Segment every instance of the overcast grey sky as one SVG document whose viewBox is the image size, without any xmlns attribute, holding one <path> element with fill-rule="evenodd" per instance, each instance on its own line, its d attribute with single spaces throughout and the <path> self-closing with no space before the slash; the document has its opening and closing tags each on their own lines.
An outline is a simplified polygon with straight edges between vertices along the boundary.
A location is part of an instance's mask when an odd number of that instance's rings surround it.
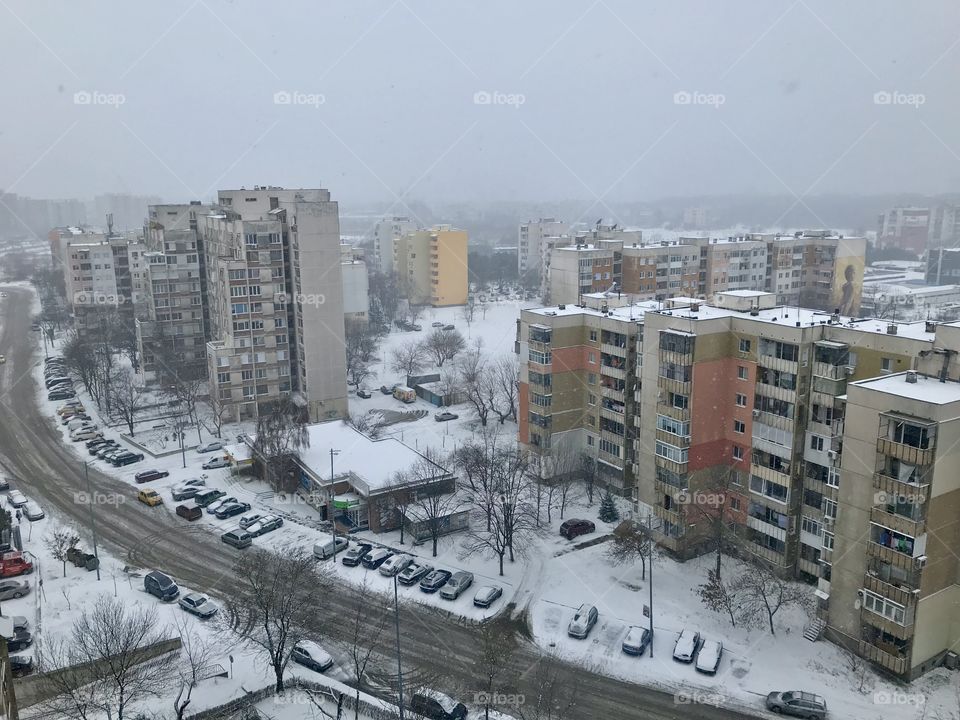
<svg viewBox="0 0 960 720">
<path fill-rule="evenodd" d="M 167 2 L 0 0 L 0 52 L 6 93 L 0 120 L 0 188 L 35 197 L 88 196 L 107 191 L 159 194 L 172 201 L 207 196 L 217 188 L 261 183 L 328 187 L 343 201 L 557 199 L 649 200 L 668 195 L 751 193 L 802 194 L 960 191 L 960 4 L 956 0 L 890 1 L 757 0 L 641 2 L 634 0 L 440 2 L 436 0 L 323 1 L 177 0 Z"/>
</svg>

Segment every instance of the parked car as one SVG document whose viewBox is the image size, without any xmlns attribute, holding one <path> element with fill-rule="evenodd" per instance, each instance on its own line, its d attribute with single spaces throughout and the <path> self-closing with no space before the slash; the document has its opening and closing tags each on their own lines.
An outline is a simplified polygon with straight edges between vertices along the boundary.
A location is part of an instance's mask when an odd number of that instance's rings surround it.
<svg viewBox="0 0 960 720">
<path fill-rule="evenodd" d="M 252 525 L 247 528 L 247 532 L 254 537 L 258 537 L 279 528 L 283 525 L 283 519 L 278 516 L 269 515 L 263 517 Z"/>
<path fill-rule="evenodd" d="M 224 505 L 238 502 L 237 498 L 233 496 L 223 497 L 210 503 L 206 507 L 206 512 L 209 514 L 214 514 Z"/>
<path fill-rule="evenodd" d="M 169 476 L 169 472 L 164 470 L 153 469 L 149 469 L 136 473 L 134 478 L 136 483 L 143 483 Z"/>
<path fill-rule="evenodd" d="M 649 629 L 636 626 L 631 626 L 622 642 L 622 651 L 629 655 L 643 655 L 646 650 L 651 638 L 651 634 Z"/>
<path fill-rule="evenodd" d="M 138 499 L 140 502 L 152 507 L 158 506 L 163 502 L 162 498 L 157 491 L 149 488 L 138 491 Z"/>
<path fill-rule="evenodd" d="M 10 667 L 12 676 L 17 678 L 26 676 L 32 673 L 34 668 L 32 657 L 24 655 L 10 655 L 9 658 Z"/>
<path fill-rule="evenodd" d="M 356 395 L 361 398 L 366 399 L 370 399 L 372 396 L 370 392 L 362 389 L 361 389 L 357 391 Z"/>
<path fill-rule="evenodd" d="M 14 630 L 29 629 L 29 623 L 28 619 L 24 616 L 0 616 L 6 619 L 12 620 L 13 624 Z"/>
<path fill-rule="evenodd" d="M 100 447 L 94 454 L 97 457 L 104 460 L 108 454 L 115 452 L 123 452 L 123 450 L 116 441 L 109 441 L 108 445 Z"/>
<path fill-rule="evenodd" d="M 195 497 L 198 493 L 205 489 L 205 480 L 201 478 L 194 478 L 174 486 L 171 490 L 173 499 L 178 501 Z"/>
<path fill-rule="evenodd" d="M 560 535 L 566 539 L 571 540 L 579 536 L 591 533 L 595 531 L 595 524 L 591 521 L 583 519 L 568 519 L 561 524 L 560 529 Z"/>
<path fill-rule="evenodd" d="M 452 324 L 447 324 L 441 328 L 445 331 L 451 331 L 455 329 L 455 326 Z"/>
<path fill-rule="evenodd" d="M 189 593 L 179 599 L 178 603 L 181 608 L 190 613 L 202 619 L 206 619 L 211 617 L 218 612 L 219 608 L 204 595 L 199 593 Z"/>
<path fill-rule="evenodd" d="M 298 664 L 318 672 L 324 672 L 333 665 L 333 659 L 321 646 L 314 642 L 305 640 L 296 643 L 291 653 L 291 659 Z"/>
<path fill-rule="evenodd" d="M 37 502 L 32 501 L 28 501 L 23 508 L 23 514 L 28 520 L 32 522 L 40 520 L 45 517 L 44 512 Z"/>
<path fill-rule="evenodd" d="M 71 390 L 54 390 L 49 392 L 47 396 L 48 400 L 63 400 L 71 398 L 76 397 L 75 391 Z"/>
<path fill-rule="evenodd" d="M 159 571 L 150 571 L 144 578 L 144 589 L 152 595 L 166 602 L 176 600 L 180 593 L 180 590 L 176 583 L 167 575 Z"/>
<path fill-rule="evenodd" d="M 433 593 L 439 590 L 453 574 L 449 571 L 440 569 L 435 569 L 426 575 L 420 582 L 419 586 L 421 590 L 426 593 Z"/>
<path fill-rule="evenodd" d="M 129 465 L 143 460 L 145 456 L 141 453 L 125 452 L 113 457 L 110 461 L 111 464 L 117 467 Z"/>
<path fill-rule="evenodd" d="M 250 513 L 240 518 L 239 522 L 239 526 L 241 529 L 245 529 L 257 523 L 262 518 L 266 516 L 261 513 Z"/>
<path fill-rule="evenodd" d="M 103 438 L 94 439 L 94 444 L 89 448 L 88 453 L 92 456 L 96 456 L 100 453 L 111 449 L 115 449 L 119 447 L 118 443 L 115 441 Z"/>
<path fill-rule="evenodd" d="M 417 715 L 430 720 L 462 720 L 467 717 L 467 709 L 463 703 L 458 702 L 443 694 L 432 690 L 420 690 L 412 695 L 410 702 L 410 709 Z"/>
<path fill-rule="evenodd" d="M 225 491 L 215 488 L 208 488 L 202 490 L 195 495 L 193 499 L 196 505 L 202 508 L 208 506 L 215 501 L 222 498 L 226 495 Z"/>
<path fill-rule="evenodd" d="M 20 508 L 27 504 L 28 500 L 26 496 L 19 490 L 11 490 L 8 495 L 8 503 L 15 508 Z"/>
<path fill-rule="evenodd" d="M 502 588 L 499 586 L 484 586 L 479 588 L 474 597 L 473 602 L 474 606 L 484 608 L 488 608 L 498 599 L 502 596 Z"/>
<path fill-rule="evenodd" d="M 73 442 L 85 441 L 97 438 L 102 437 L 102 433 L 95 429 L 89 428 L 81 428 L 78 432 L 72 433 L 70 437 Z"/>
<path fill-rule="evenodd" d="M 249 503 L 244 503 L 236 502 L 234 503 L 226 503 L 220 506 L 214 513 L 218 519 L 225 519 L 239 515 L 250 510 L 251 507 Z"/>
<path fill-rule="evenodd" d="M 821 720 L 826 717 L 827 709 L 826 703 L 823 697 L 812 693 L 801 691 L 789 691 L 785 692 L 770 692 L 765 699 L 766 708 L 772 712 L 815 720 Z"/>
<path fill-rule="evenodd" d="M 371 550 L 372 544 L 360 542 L 345 552 L 341 559 L 341 563 L 346 566 L 354 567 L 359 565 L 364 555 Z"/>
<path fill-rule="evenodd" d="M 347 549 L 349 545 L 349 541 L 346 537 L 340 536 L 336 536 L 336 546 L 335 548 L 333 539 L 321 541 L 315 544 L 313 550 L 314 556 L 323 560 L 327 559 L 342 551 Z"/>
<path fill-rule="evenodd" d="M 68 411 L 61 416 L 61 425 L 65 425 L 71 429 L 75 426 L 70 424 L 75 422 L 81 424 L 85 422 L 92 423 L 92 418 L 84 412 L 77 409 L 72 412 Z"/>
<path fill-rule="evenodd" d="M 33 641 L 33 637 L 31 633 L 25 629 L 14 630 L 14 636 L 6 639 L 8 652 L 16 652 L 24 649 L 30 646 Z"/>
<path fill-rule="evenodd" d="M 394 554 L 386 548 L 373 548 L 364 556 L 361 561 L 364 567 L 368 569 L 377 569 L 385 563 Z"/>
<path fill-rule="evenodd" d="M 6 580 L 0 580 L 0 601 L 6 601 L 16 598 L 20 598 L 28 594 L 30 590 L 30 583 L 26 580 L 18 580 L 8 579 Z"/>
<path fill-rule="evenodd" d="M 201 465 L 203 469 L 215 469 L 229 467 L 230 463 L 226 456 L 216 456 Z"/>
<path fill-rule="evenodd" d="M 723 650 L 722 642 L 713 640 L 705 640 L 702 645 L 697 655 L 695 669 L 700 672 L 712 675 L 716 673 L 720 662 Z"/>
<path fill-rule="evenodd" d="M 237 528 L 237 529 L 229 531 L 221 535 L 221 541 L 238 549 L 244 549 L 252 544 L 252 536 L 244 530 Z"/>
<path fill-rule="evenodd" d="M 389 386 L 383 384 L 380 388 L 381 393 L 385 395 L 392 395 L 395 388 L 401 386 L 401 383 L 395 383 Z"/>
<path fill-rule="evenodd" d="M 472 585 L 474 578 L 472 573 L 464 571 L 459 571 L 452 575 L 440 590 L 440 594 L 442 598 L 450 600 L 456 600 L 468 588 Z"/>
<path fill-rule="evenodd" d="M 436 328 L 441 328 L 444 326 L 444 322 L 436 321 L 431 324 L 431 327 Z"/>
<path fill-rule="evenodd" d="M 53 375 L 45 379 L 45 387 L 49 389 L 56 385 L 63 384 L 72 384 L 71 378 L 67 376 L 53 374 Z"/>
<path fill-rule="evenodd" d="M 568 636 L 580 639 L 585 639 L 588 635 L 598 620 L 598 611 L 596 606 L 585 604 L 580 606 L 568 625 Z"/>
<path fill-rule="evenodd" d="M 692 663 L 700 643 L 700 632 L 684 629 L 680 634 L 676 642 L 673 654 L 674 659 L 686 663 Z"/>
<path fill-rule="evenodd" d="M 224 449 L 224 443 L 218 440 L 209 442 L 200 445 L 195 449 L 199 453 L 204 453 L 213 452 Z"/>
<path fill-rule="evenodd" d="M 454 413 L 447 411 L 435 413 L 435 422 L 444 422 L 453 420 L 458 419 L 459 415 Z"/>
<path fill-rule="evenodd" d="M 97 426 L 89 417 L 83 418 L 73 417 L 75 418 L 68 419 L 65 424 L 69 432 L 72 432 L 78 429 L 85 428 L 97 428 Z"/>
<path fill-rule="evenodd" d="M 194 504 L 189 505 L 185 504 L 181 504 L 176 507 L 176 514 L 181 517 L 189 521 L 193 521 L 202 518 L 203 512 L 201 508 Z"/>
<path fill-rule="evenodd" d="M 414 556 L 403 553 L 398 553 L 389 557 L 379 568 L 380 575 L 391 577 L 398 574 L 414 561 Z"/>
<path fill-rule="evenodd" d="M 89 451 L 96 447 L 100 447 L 105 444 L 112 441 L 105 438 L 101 437 L 99 438 L 95 438 L 86 442 L 85 445 L 86 449 Z"/>
<path fill-rule="evenodd" d="M 399 583 L 408 586 L 418 583 L 423 578 L 434 570 L 434 567 L 424 562 L 416 561 L 407 566 L 397 577 Z"/>
<path fill-rule="evenodd" d="M 10 485 L 9 480 L 6 476 L 0 474 L 0 491 L 6 491 L 10 489 Z"/>
</svg>

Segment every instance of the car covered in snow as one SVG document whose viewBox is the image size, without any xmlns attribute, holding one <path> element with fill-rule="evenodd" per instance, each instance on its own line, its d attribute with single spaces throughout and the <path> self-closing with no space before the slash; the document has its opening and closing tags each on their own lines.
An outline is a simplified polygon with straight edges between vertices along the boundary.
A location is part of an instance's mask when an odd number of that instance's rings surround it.
<svg viewBox="0 0 960 720">
<path fill-rule="evenodd" d="M 784 692 L 770 692 L 765 699 L 766 708 L 775 713 L 816 720 L 821 720 L 827 716 L 827 705 L 823 697 L 812 693 L 801 691 L 788 691 Z"/>
<path fill-rule="evenodd" d="M 716 673 L 720 662 L 723 650 L 722 642 L 714 640 L 704 640 L 700 649 L 697 655 L 695 667 L 697 671 L 711 675 Z"/>
<path fill-rule="evenodd" d="M 701 640 L 700 632 L 694 630 L 684 629 L 678 637 L 673 654 L 673 658 L 678 661 L 685 663 L 691 663 L 694 659 Z"/>
<path fill-rule="evenodd" d="M 298 664 L 318 672 L 324 672 L 333 665 L 333 660 L 329 653 L 316 643 L 311 641 L 303 640 L 296 643 L 291 653 L 291 659 Z"/>
<path fill-rule="evenodd" d="M 473 602 L 474 606 L 484 608 L 489 608 L 496 600 L 502 596 L 502 587 L 493 585 L 480 587 L 474 597 Z"/>
<path fill-rule="evenodd" d="M 260 536 L 277 529 L 283 525 L 283 518 L 273 515 L 267 515 L 262 517 L 256 522 L 248 526 L 246 530 L 251 536 L 256 537 Z"/>
<path fill-rule="evenodd" d="M 199 593 L 189 593 L 179 599 L 178 603 L 181 608 L 190 613 L 202 619 L 206 619 L 211 617 L 218 612 L 219 608 L 204 595 Z"/>
<path fill-rule="evenodd" d="M 433 566 L 421 561 L 415 561 L 402 570 L 397 577 L 399 584 L 408 586 L 416 584 L 423 578 L 434 570 Z"/>
<path fill-rule="evenodd" d="M 573 638 L 582 639 L 586 638 L 598 620 L 598 611 L 595 606 L 587 604 L 581 605 L 568 625 L 568 635 Z"/>
<path fill-rule="evenodd" d="M 197 452 L 202 454 L 203 453 L 215 452 L 224 448 L 224 445 L 222 441 L 212 441 L 199 445 L 196 449 Z"/>
<path fill-rule="evenodd" d="M 202 469 L 211 469 L 226 468 L 230 466 L 230 460 L 225 456 L 216 456 L 207 461 L 202 464 Z"/>
<path fill-rule="evenodd" d="M 651 636 L 649 629 L 636 626 L 631 626 L 628 631 L 622 642 L 621 648 L 625 654 L 638 656 L 643 655 L 649 644 Z"/>
<path fill-rule="evenodd" d="M 462 720 L 467 717 L 467 709 L 464 704 L 456 701 L 448 696 L 432 690 L 422 689 L 413 694 L 410 701 L 410 709 L 419 717 L 428 718 L 432 720 Z"/>
<path fill-rule="evenodd" d="M 354 567 L 360 564 L 364 555 L 371 550 L 372 544 L 360 542 L 345 552 L 340 560 L 342 564 L 349 567 Z"/>
</svg>

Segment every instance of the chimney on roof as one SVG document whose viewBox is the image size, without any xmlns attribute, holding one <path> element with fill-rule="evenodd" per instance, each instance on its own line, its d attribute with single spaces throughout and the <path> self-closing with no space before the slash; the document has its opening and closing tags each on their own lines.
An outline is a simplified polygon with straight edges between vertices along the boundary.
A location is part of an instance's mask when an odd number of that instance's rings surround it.
<svg viewBox="0 0 960 720">
<path fill-rule="evenodd" d="M 887 325 L 886 332 L 889 335 L 896 335 L 898 330 L 897 325 L 892 323 Z"/>
<path fill-rule="evenodd" d="M 932 321 L 925 321 L 925 332 L 930 333 L 936 333 L 936 323 Z"/>
<path fill-rule="evenodd" d="M 917 373 L 914 371 L 907 371 L 905 376 L 905 380 L 907 383 L 916 384 L 917 382 Z"/>
</svg>

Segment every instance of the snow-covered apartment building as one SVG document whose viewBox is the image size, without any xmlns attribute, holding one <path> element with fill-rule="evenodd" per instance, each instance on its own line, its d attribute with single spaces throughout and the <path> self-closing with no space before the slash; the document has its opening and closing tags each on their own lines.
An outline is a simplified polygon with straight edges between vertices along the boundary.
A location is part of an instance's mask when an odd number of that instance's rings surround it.
<svg viewBox="0 0 960 720">
<path fill-rule="evenodd" d="M 658 542 L 677 557 L 688 558 L 707 550 L 712 539 L 696 498 L 723 495 L 718 508 L 744 548 L 780 573 L 815 583 L 819 604 L 816 629 L 899 677 L 911 678 L 934 666 L 960 638 L 955 607 L 960 598 L 960 563 L 952 549 L 960 542 L 960 527 L 955 523 L 960 501 L 960 363 L 960 323 L 891 323 L 778 305 L 774 294 L 742 290 L 717 294 L 713 305 L 690 298 L 615 307 L 558 306 L 522 311 L 517 338 L 521 364 L 519 441 L 550 471 L 555 455 L 562 464 L 571 445 L 600 464 L 599 478 L 632 497 L 639 517 L 653 516 Z"/>
</svg>

